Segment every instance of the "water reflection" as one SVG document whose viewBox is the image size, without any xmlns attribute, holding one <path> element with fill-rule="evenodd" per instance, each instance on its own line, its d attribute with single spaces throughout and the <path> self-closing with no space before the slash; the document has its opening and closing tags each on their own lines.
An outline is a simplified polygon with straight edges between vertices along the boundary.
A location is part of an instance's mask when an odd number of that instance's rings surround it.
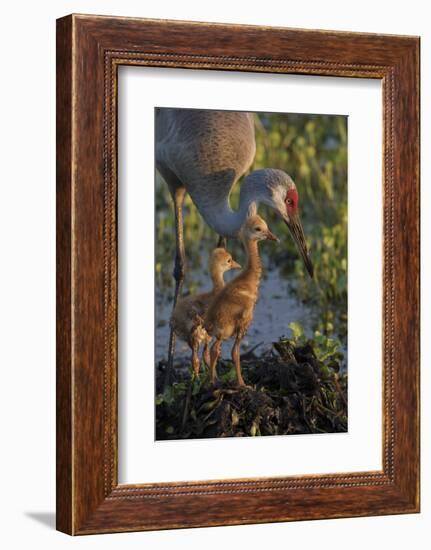
<svg viewBox="0 0 431 550">
<path fill-rule="evenodd" d="M 288 324 L 293 321 L 301 323 L 305 329 L 307 335 L 312 336 L 312 313 L 309 308 L 296 297 L 290 282 L 280 274 L 278 269 L 267 269 L 264 273 L 261 284 L 259 296 L 253 321 L 242 343 L 242 352 L 255 346 L 261 344 L 255 354 L 260 355 L 271 346 L 272 342 L 283 336 L 289 336 Z M 165 288 L 158 285 L 156 292 L 156 362 L 167 358 L 167 350 L 169 338 L 169 320 L 171 315 L 173 286 Z M 196 292 L 204 292 L 210 288 L 210 280 L 207 270 L 203 274 L 197 269 L 189 269 L 187 276 L 191 280 L 198 283 L 199 290 Z M 178 341 L 176 351 L 176 358 L 181 359 L 190 357 L 189 347 L 183 341 Z M 229 358 L 231 342 L 225 342 L 222 355 Z M 228 272 L 225 276 L 226 282 L 236 276 L 235 272 Z M 209 265 L 206 257 L 203 265 Z"/>
</svg>

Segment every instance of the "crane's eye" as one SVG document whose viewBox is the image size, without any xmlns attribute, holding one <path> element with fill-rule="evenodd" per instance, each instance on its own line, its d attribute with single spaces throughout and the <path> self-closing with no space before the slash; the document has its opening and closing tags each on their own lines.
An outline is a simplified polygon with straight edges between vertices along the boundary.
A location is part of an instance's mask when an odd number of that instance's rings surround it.
<svg viewBox="0 0 431 550">
<path fill-rule="evenodd" d="M 288 198 L 286 202 L 287 202 L 287 204 L 291 206 L 293 203 L 292 199 Z"/>
</svg>

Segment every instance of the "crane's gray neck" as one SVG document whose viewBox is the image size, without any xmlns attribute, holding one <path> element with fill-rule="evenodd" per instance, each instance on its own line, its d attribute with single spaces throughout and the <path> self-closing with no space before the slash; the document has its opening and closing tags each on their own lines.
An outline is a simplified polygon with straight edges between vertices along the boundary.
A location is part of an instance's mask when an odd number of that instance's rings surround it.
<svg viewBox="0 0 431 550">
<path fill-rule="evenodd" d="M 210 227 L 221 236 L 230 237 L 237 237 L 239 232 L 247 217 L 256 213 L 259 203 L 262 202 L 272 206 L 272 194 L 269 186 L 265 185 L 265 174 L 266 170 L 259 170 L 246 177 L 241 187 L 239 207 L 236 211 L 231 208 L 229 197 L 222 197 L 218 200 L 200 208 L 200 212 Z M 267 177 L 271 176 L 268 172 Z"/>
</svg>

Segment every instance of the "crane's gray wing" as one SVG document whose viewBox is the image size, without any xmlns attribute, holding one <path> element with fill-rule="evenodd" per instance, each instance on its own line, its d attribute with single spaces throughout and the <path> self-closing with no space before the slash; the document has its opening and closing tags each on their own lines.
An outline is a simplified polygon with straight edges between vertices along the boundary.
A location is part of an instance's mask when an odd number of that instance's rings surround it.
<svg viewBox="0 0 431 550">
<path fill-rule="evenodd" d="M 246 172 L 252 163 L 255 155 L 254 117 L 253 113 L 186 109 L 156 109 L 156 166 L 165 179 L 180 182 L 187 190 L 198 208 L 210 204 L 214 207 L 226 200 L 234 183 Z"/>
</svg>

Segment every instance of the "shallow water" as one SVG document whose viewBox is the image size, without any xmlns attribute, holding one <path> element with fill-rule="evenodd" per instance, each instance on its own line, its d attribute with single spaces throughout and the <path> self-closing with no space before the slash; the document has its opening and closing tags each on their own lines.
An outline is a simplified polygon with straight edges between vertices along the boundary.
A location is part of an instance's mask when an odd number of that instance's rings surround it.
<svg viewBox="0 0 431 550">
<path fill-rule="evenodd" d="M 312 324 L 311 313 L 307 306 L 295 297 L 291 281 L 286 281 L 285 277 L 280 275 L 277 269 L 267 270 L 263 272 L 258 301 L 256 305 L 254 319 L 241 345 L 241 353 L 261 343 L 256 352 L 257 356 L 261 354 L 267 349 L 271 347 L 272 342 L 283 336 L 290 336 L 289 323 L 294 321 L 301 323 L 307 335 L 312 336 Z M 156 362 L 166 358 L 169 339 L 169 320 L 171 313 L 173 288 L 166 289 L 156 288 Z M 197 270 L 192 270 L 185 276 L 201 282 L 199 293 L 208 290 L 210 286 L 207 272 L 203 275 Z M 178 340 L 176 348 L 176 358 L 185 358 L 190 356 L 190 350 L 184 342 Z M 228 341 L 223 344 L 222 357 L 229 357 L 232 343 Z M 235 276 L 236 272 L 230 272 L 225 275 L 226 282 Z"/>
</svg>

